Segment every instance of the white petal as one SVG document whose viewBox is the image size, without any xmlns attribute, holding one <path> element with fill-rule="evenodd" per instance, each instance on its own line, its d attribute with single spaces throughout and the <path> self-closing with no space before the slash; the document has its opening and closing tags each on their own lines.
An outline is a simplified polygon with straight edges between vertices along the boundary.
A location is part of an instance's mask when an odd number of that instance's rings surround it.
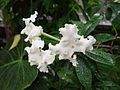
<svg viewBox="0 0 120 90">
<path fill-rule="evenodd" d="M 43 48 L 44 46 L 44 41 L 43 41 L 38 37 L 34 39 L 33 39 L 31 43 L 32 43 L 32 46 L 30 47 L 35 48 L 33 47 L 39 48 Z"/>
</svg>

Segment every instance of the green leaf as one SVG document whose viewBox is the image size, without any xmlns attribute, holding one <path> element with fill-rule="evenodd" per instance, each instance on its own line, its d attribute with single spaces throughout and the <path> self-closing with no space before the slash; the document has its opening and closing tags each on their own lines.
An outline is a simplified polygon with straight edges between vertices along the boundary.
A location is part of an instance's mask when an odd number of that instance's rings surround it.
<svg viewBox="0 0 120 90">
<path fill-rule="evenodd" d="M 99 90 L 119 90 L 120 88 L 120 86 L 115 83 L 111 81 L 104 81 L 97 83 L 97 90 L 99 87 Z"/>
<path fill-rule="evenodd" d="M 37 75 L 37 72 L 35 68 L 31 67 L 27 61 L 19 60 L 15 60 L 17 61 L 14 61 L 10 63 L 4 64 L 4 65 L 0 67 L 0 86 L 1 90 L 21 90 L 31 85 L 32 83 L 35 79 Z"/>
<path fill-rule="evenodd" d="M 107 6 L 113 10 L 111 11 L 115 14 L 115 18 L 117 14 L 118 16 L 120 8 L 120 4 L 115 3 L 111 3 Z"/>
<path fill-rule="evenodd" d="M 42 73 L 39 73 L 36 79 L 32 84 L 31 86 L 25 89 L 26 90 L 49 90 L 49 86 L 50 88 L 48 81 L 47 83 L 47 79 L 46 81 L 44 77 L 48 78 Z"/>
<path fill-rule="evenodd" d="M 76 24 L 79 30 L 78 34 L 79 33 L 81 35 L 87 36 L 88 35 L 93 31 L 94 31 L 95 28 L 99 23 L 102 18 L 101 16 L 94 16 L 92 19 L 85 24 L 84 24 L 80 21 L 72 21 L 72 23 Z"/>
<path fill-rule="evenodd" d="M 99 13 L 97 12 L 101 9 L 102 5 L 98 4 L 93 4 L 87 8 L 87 12 L 90 17 L 94 16 L 94 14 Z"/>
<path fill-rule="evenodd" d="M 90 58 L 97 62 L 109 65 L 113 66 L 114 64 L 114 59 L 112 55 L 103 51 L 95 49 L 94 50 L 88 51 L 86 51 L 86 55 Z"/>
<path fill-rule="evenodd" d="M 36 68 L 30 66 L 28 62 L 25 60 L 23 60 L 23 56 L 25 55 L 24 46 L 25 48 L 24 38 L 22 37 L 20 41 L 17 46 L 18 47 L 16 47 L 9 51 L 4 49 L 0 52 L 0 58 L 1 56 L 0 61 L 0 89 L 3 90 L 21 90 L 29 86 L 30 86 L 37 76 L 37 72 L 38 73 Z"/>
<path fill-rule="evenodd" d="M 112 24 L 115 29 L 118 30 L 120 29 L 120 21 L 119 23 L 120 19 L 120 14 L 118 15 L 113 19 Z"/>
<path fill-rule="evenodd" d="M 82 59 L 82 55 L 79 56 L 78 54 L 77 62 L 78 60 L 78 64 L 76 68 L 75 68 L 77 76 L 80 82 L 86 89 L 87 90 L 92 90 L 92 86 L 91 88 L 92 82 L 92 75 L 90 70 L 86 65 L 83 58 Z"/>
<path fill-rule="evenodd" d="M 115 38 L 116 37 L 110 34 L 98 34 L 94 35 L 94 36 L 96 40 L 96 43 L 100 44 L 104 42 L 106 42 Z"/>
<path fill-rule="evenodd" d="M 0 9 L 3 9 L 10 1 L 11 0 L 0 0 Z"/>
<path fill-rule="evenodd" d="M 102 19 L 102 16 L 93 16 L 95 17 L 91 18 L 91 20 L 86 23 L 85 26 L 86 29 L 83 31 L 81 31 L 81 34 L 85 36 L 89 35 L 93 30 L 94 32 L 95 27 L 99 24 L 101 19 Z"/>
<path fill-rule="evenodd" d="M 120 3 L 120 0 L 115 0 L 114 2 Z"/>
<path fill-rule="evenodd" d="M 73 69 L 69 68 L 70 69 L 66 68 L 61 68 L 57 73 L 58 75 L 61 79 L 73 84 L 76 84 L 77 82 L 78 81 L 79 82 L 77 79 L 75 74 L 74 73 Z"/>
<path fill-rule="evenodd" d="M 114 67 L 109 65 L 98 63 L 97 64 L 97 69 L 99 74 L 97 76 L 100 81 L 104 80 L 107 81 L 111 80 L 117 82 L 119 82 L 119 74 L 116 73 L 118 73 L 117 69 L 119 68 L 115 66 Z"/>
<path fill-rule="evenodd" d="M 71 64 L 71 63 L 66 60 L 58 61 L 56 60 L 59 60 L 57 56 L 56 59 L 54 63 L 55 63 L 53 67 L 51 68 L 55 68 L 54 69 L 57 74 L 59 78 L 60 79 L 66 82 L 67 83 L 71 83 L 73 85 L 74 84 L 75 85 L 79 85 L 80 84 L 78 79 L 75 73 L 75 69 L 74 68 Z"/>
</svg>

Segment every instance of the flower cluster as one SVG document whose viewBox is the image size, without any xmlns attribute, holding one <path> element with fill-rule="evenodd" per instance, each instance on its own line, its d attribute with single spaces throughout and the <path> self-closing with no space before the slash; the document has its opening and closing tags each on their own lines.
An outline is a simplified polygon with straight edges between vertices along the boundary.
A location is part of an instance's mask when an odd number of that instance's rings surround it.
<svg viewBox="0 0 120 90">
<path fill-rule="evenodd" d="M 30 41 L 31 45 L 32 43 L 31 47 L 26 47 L 25 50 L 27 51 L 29 60 L 27 61 L 29 61 L 31 66 L 33 65 L 37 65 L 39 67 L 37 67 L 40 71 L 41 72 L 46 72 L 47 74 L 48 70 L 47 66 L 50 64 L 52 64 L 55 58 L 55 55 L 51 54 L 51 51 L 49 50 L 42 50 L 42 49 L 44 46 L 44 41 L 42 41 L 40 37 L 39 37 L 43 31 L 42 27 L 40 26 L 36 26 L 32 23 L 35 22 L 35 18 L 36 18 L 38 13 L 36 11 L 35 14 L 31 15 L 30 18 L 24 19 L 22 20 L 26 22 L 25 23 L 26 27 L 21 31 L 21 34 L 25 34 L 28 35 L 26 39 L 25 38 L 26 43 L 28 41 Z"/>
<path fill-rule="evenodd" d="M 61 60 L 65 59 L 69 59 L 70 61 L 71 63 L 72 61 L 73 66 L 76 66 L 77 64 L 76 57 L 77 56 L 73 54 L 76 52 L 81 52 L 85 54 L 85 50 L 92 50 L 93 48 L 93 46 L 92 46 L 96 41 L 93 36 L 88 36 L 87 38 L 83 38 L 85 37 L 83 36 L 78 35 L 78 30 L 76 25 L 74 24 L 65 24 L 65 27 L 64 28 L 60 28 L 59 30 L 63 37 L 61 38 L 60 43 L 54 46 L 50 44 L 49 43 L 49 47 L 52 52 L 52 53 L 56 53 L 59 54 L 59 58 L 60 60 L 63 59 Z"/>
<path fill-rule="evenodd" d="M 36 21 L 35 20 L 38 14 L 36 11 L 35 14 L 31 15 L 30 18 L 24 19 L 26 27 L 21 31 L 21 34 L 25 34 L 29 36 L 25 39 L 26 43 L 28 40 L 32 44 L 31 47 L 26 47 L 25 50 L 27 51 L 30 64 L 31 65 L 35 65 L 39 66 L 37 67 L 40 71 L 41 72 L 48 72 L 48 68 L 47 67 L 48 65 L 53 63 L 55 59 L 55 55 L 59 55 L 59 60 L 64 60 L 69 59 L 73 66 L 77 66 L 78 61 L 77 63 L 75 52 L 82 52 L 84 55 L 86 50 L 92 50 L 93 48 L 93 44 L 95 44 L 96 40 L 93 36 L 88 36 L 87 38 L 83 38 L 85 37 L 78 34 L 78 29 L 76 25 L 74 24 L 65 24 L 65 26 L 64 28 L 60 28 L 59 30 L 62 35 L 62 37 L 59 43 L 55 45 L 49 44 L 49 49 L 47 50 L 42 50 L 43 46 L 44 48 L 44 43 L 39 36 L 43 33 L 43 30 L 41 26 L 36 26 L 32 23 Z"/>
</svg>

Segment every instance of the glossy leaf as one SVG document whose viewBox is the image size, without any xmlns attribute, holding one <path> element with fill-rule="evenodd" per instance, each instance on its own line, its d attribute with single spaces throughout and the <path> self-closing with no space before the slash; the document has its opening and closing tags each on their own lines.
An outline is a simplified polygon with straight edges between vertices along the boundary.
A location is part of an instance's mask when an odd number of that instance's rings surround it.
<svg viewBox="0 0 120 90">
<path fill-rule="evenodd" d="M 120 19 L 120 14 L 115 18 L 113 19 L 112 24 L 114 28 L 114 29 L 119 30 L 120 28 L 120 21 L 119 23 Z"/>
<path fill-rule="evenodd" d="M 115 83 L 111 81 L 104 81 L 97 83 L 97 90 L 119 90 L 120 88 L 120 86 Z"/>
<path fill-rule="evenodd" d="M 87 8 L 88 15 L 91 17 L 95 15 L 94 14 L 98 13 L 102 6 L 99 4 L 93 4 L 95 3 L 91 4 L 91 6 Z"/>
<path fill-rule="evenodd" d="M 50 87 L 48 81 L 47 83 L 47 79 L 46 81 L 44 77 L 48 78 L 42 73 L 39 73 L 35 81 L 27 88 L 24 90 L 48 90 L 49 88 Z"/>
<path fill-rule="evenodd" d="M 118 73 L 117 69 L 119 68 L 115 66 L 116 67 L 113 67 L 109 65 L 98 63 L 97 62 L 97 66 L 98 72 L 100 74 L 97 75 L 99 80 L 101 80 L 99 81 L 103 80 L 107 81 L 108 79 L 108 81 L 111 80 L 115 82 L 118 80 L 119 80 L 119 74 L 116 73 Z"/>
<path fill-rule="evenodd" d="M 19 60 L 15 60 L 17 61 L 14 61 L 10 63 L 4 64 L 4 65 L 0 67 L 0 89 L 3 90 L 21 90 L 31 85 L 32 83 L 35 79 L 37 75 L 37 70 L 35 68 L 31 67 L 27 61 Z"/>
<path fill-rule="evenodd" d="M 37 76 L 37 69 L 35 68 L 30 66 L 29 63 L 25 60 L 23 60 L 23 55 L 24 57 L 25 53 L 24 49 L 25 45 L 23 37 L 22 36 L 21 40 L 15 48 L 9 51 L 4 49 L 0 52 L 0 58 L 1 56 L 0 61 L 0 89 L 3 90 L 21 90 L 29 86 L 30 86 Z"/>
<path fill-rule="evenodd" d="M 95 30 L 95 27 L 99 24 L 101 19 L 102 19 L 102 16 L 93 16 L 95 17 L 91 18 L 91 20 L 86 23 L 85 26 L 86 29 L 83 31 L 81 31 L 81 34 L 86 36 L 90 34 L 91 32 Z"/>
<path fill-rule="evenodd" d="M 90 58 L 97 62 L 109 65 L 113 66 L 114 64 L 114 57 L 110 54 L 100 50 L 94 49 L 95 50 L 87 51 L 86 50 L 86 55 Z"/>
<path fill-rule="evenodd" d="M 98 34 L 94 35 L 94 36 L 96 40 L 96 43 L 100 44 L 104 42 L 106 42 L 110 40 L 115 39 L 115 36 L 114 36 L 110 34 Z"/>
<path fill-rule="evenodd" d="M 78 56 L 77 60 L 78 62 L 78 64 L 76 68 L 75 68 L 77 76 L 80 82 L 86 89 L 87 90 L 92 90 L 92 86 L 91 88 L 92 82 L 92 75 L 90 70 L 85 63 L 83 58 L 81 57 L 83 56 Z"/>
<path fill-rule="evenodd" d="M 79 30 L 79 34 L 82 35 L 87 36 L 88 35 L 93 31 L 94 31 L 95 28 L 99 23 L 102 18 L 101 16 L 96 16 L 92 18 L 90 18 L 92 19 L 85 24 L 81 23 L 83 22 L 77 21 L 72 21 L 72 23 L 76 24 Z"/>
<path fill-rule="evenodd" d="M 74 72 L 73 69 L 68 68 L 70 69 L 66 68 L 61 68 L 57 73 L 58 75 L 61 79 L 73 84 L 76 84 L 77 82 L 78 81 Z"/>
<path fill-rule="evenodd" d="M 10 1 L 11 0 L 0 0 L 0 9 L 3 9 Z"/>
</svg>

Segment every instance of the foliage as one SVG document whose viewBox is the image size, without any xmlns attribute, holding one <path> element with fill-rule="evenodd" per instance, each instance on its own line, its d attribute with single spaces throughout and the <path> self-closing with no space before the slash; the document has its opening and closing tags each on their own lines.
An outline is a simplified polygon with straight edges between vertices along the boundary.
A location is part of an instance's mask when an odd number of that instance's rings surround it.
<svg viewBox="0 0 120 90">
<path fill-rule="evenodd" d="M 119 0 L 115 2 L 112 0 L 55 0 L 0 0 L 0 9 L 2 10 L 3 18 L 3 23 L 5 27 L 10 33 L 9 33 L 12 38 L 21 31 L 24 26 L 22 20 L 23 17 L 29 17 L 30 13 L 32 13 L 36 10 L 39 14 L 37 22 L 34 24 L 43 26 L 45 31 L 46 32 L 56 37 L 60 38 L 61 36 L 58 35 L 58 28 L 63 26 L 66 23 L 73 23 L 77 25 L 79 30 L 79 34 L 86 36 L 90 34 L 94 36 L 98 42 L 94 45 L 95 49 L 91 51 L 86 51 L 85 55 L 81 53 L 81 54 L 76 53 L 78 57 L 77 59 L 78 63 L 78 67 L 73 67 L 67 60 L 63 61 L 59 61 L 57 56 L 54 64 L 49 66 L 49 74 L 38 72 L 34 65 L 31 67 L 27 61 L 26 51 L 24 51 L 24 47 L 29 44 L 24 42 L 23 39 L 26 37 L 22 35 L 19 42 L 11 40 L 11 41 L 7 43 L 5 47 L 0 52 L 0 90 L 23 90 L 21 89 L 29 90 L 52 90 L 50 89 L 57 90 L 120 90 L 120 30 L 120 5 Z M 108 20 L 112 25 L 111 30 L 107 31 L 108 30 L 99 30 L 99 28 L 96 28 L 102 20 Z M 41 37 L 47 44 L 51 42 L 54 44 L 58 42 L 45 37 Z M 87 23 L 84 23 L 78 15 L 81 12 Z M 93 15 L 97 13 L 101 14 L 98 17 Z M 17 42 L 17 46 L 12 44 L 13 42 Z M 45 48 L 48 48 L 46 44 Z M 13 40 L 18 40 L 17 38 Z M 12 49 L 9 48 L 12 46 Z"/>
</svg>

